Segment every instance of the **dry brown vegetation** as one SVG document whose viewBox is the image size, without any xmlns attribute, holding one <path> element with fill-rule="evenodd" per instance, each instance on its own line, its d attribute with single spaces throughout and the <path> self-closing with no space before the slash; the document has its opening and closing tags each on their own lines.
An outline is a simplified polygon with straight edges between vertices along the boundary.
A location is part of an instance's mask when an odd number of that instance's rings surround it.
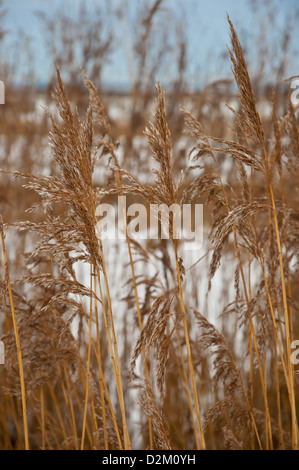
<svg viewBox="0 0 299 470">
<path fill-rule="evenodd" d="M 220 103 L 233 97 L 231 82 L 215 83 L 191 97 L 184 90 L 184 40 L 180 37 L 179 74 L 174 88 L 165 94 L 158 81 L 152 117 L 148 115 L 154 93 L 142 78 L 147 73 L 152 23 L 163 2 L 156 0 L 140 20 L 143 49 L 137 48 L 138 79 L 133 88 L 131 114 L 127 123 L 115 123 L 109 116 L 109 102 L 91 76 L 100 73 L 101 63 L 86 57 L 87 68 L 80 77 L 86 89 L 71 86 L 74 68 L 69 67 L 65 85 L 57 66 L 55 90 L 50 99 L 54 104 L 37 123 L 25 121 L 15 115 L 14 91 L 8 89 L 1 127 L 6 157 L 1 174 L 0 212 L 1 258 L 1 339 L 5 346 L 5 365 L 0 366 L 0 449 L 7 449 L 299 449 L 298 410 L 298 372 L 291 360 L 291 342 L 299 337 L 298 308 L 298 182 L 299 134 L 297 109 L 290 100 L 288 81 L 279 82 L 261 98 L 271 106 L 271 113 L 264 117 L 260 111 L 261 93 L 252 82 L 237 33 L 229 18 L 230 39 L 229 52 L 239 102 L 230 111 L 233 119 L 227 127 L 219 112 Z M 126 235 L 123 248 L 102 241 L 96 230 L 96 209 L 101 200 L 114 200 L 117 195 L 126 195 L 128 200 L 142 201 L 146 204 L 203 203 L 206 232 L 204 256 L 193 255 L 192 263 L 170 230 L 170 240 L 153 240 L 143 245 Z M 16 137 L 21 135 L 19 170 L 10 160 Z M 98 58 L 109 53 L 110 37 L 103 39 Z M 143 166 L 154 169 L 146 181 L 137 177 Z M 134 142 L 134 135 L 144 135 L 147 145 L 141 149 Z M 30 109 L 28 89 L 22 103 L 27 113 Z M 208 117 L 202 112 L 207 101 L 212 109 Z M 156 69 L 154 64 L 149 72 L 155 77 Z M 139 153 L 147 152 L 143 161 Z"/>
</svg>

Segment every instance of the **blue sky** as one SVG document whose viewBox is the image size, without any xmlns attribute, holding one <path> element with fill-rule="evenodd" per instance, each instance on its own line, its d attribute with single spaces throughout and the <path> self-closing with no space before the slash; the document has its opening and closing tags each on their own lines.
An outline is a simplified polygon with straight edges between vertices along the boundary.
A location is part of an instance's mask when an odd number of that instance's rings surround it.
<svg viewBox="0 0 299 470">
<path fill-rule="evenodd" d="M 165 6 L 173 10 L 178 20 L 182 22 L 189 49 L 189 55 L 188 80 L 192 83 L 219 78 L 219 74 L 229 75 L 229 61 L 221 70 L 219 56 L 226 51 L 225 44 L 229 42 L 228 27 L 226 19 L 226 12 L 228 12 L 242 38 L 247 38 L 249 51 L 252 55 L 254 61 L 252 36 L 257 24 L 267 21 L 268 12 L 260 6 L 262 2 L 256 1 L 259 5 L 259 13 L 254 16 L 248 0 L 165 0 Z M 53 65 L 45 49 L 45 37 L 40 21 L 35 14 L 38 9 L 50 14 L 61 11 L 72 16 L 78 9 L 81 0 L 3 0 L 3 6 L 8 10 L 5 20 L 5 27 L 8 31 L 7 44 L 14 42 L 22 29 L 31 39 L 31 45 L 34 63 L 34 69 L 39 82 L 47 81 Z M 110 81 L 114 84 L 124 84 L 130 81 L 130 70 L 127 52 L 130 48 L 130 38 L 121 31 L 116 31 L 117 41 L 115 51 L 111 58 L 111 62 L 105 67 L 103 76 L 104 82 Z M 275 56 L 275 41 L 277 36 L 285 27 L 285 19 L 287 15 L 291 15 L 299 5 L 298 0 L 273 0 L 276 6 L 275 27 L 273 31 L 268 31 L 268 41 L 274 48 Z M 299 41 L 298 26 L 291 38 L 294 50 L 294 54 L 287 71 L 289 75 L 298 73 L 299 69 L 298 54 L 295 54 L 295 48 Z M 140 0 L 127 0 L 133 17 L 135 11 L 140 5 Z M 105 0 L 86 0 L 87 8 L 92 9 L 96 5 L 100 4 Z M 167 74 L 171 75 L 172 71 L 170 66 Z M 113 0 L 116 5 L 122 0 Z M 281 52 L 278 45 L 277 54 Z"/>
</svg>

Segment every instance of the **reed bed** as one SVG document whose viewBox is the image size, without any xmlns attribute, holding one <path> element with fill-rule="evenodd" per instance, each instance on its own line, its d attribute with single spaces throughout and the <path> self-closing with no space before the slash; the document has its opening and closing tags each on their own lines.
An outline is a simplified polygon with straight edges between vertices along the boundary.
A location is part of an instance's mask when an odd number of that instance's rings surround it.
<svg viewBox="0 0 299 470">
<path fill-rule="evenodd" d="M 237 91 L 238 106 L 228 108 L 234 118 L 228 137 L 218 132 L 213 135 L 187 105 L 169 98 L 158 81 L 152 115 L 143 132 L 153 170 L 147 182 L 141 181 L 128 163 L 128 147 L 119 142 L 100 92 L 84 71 L 82 77 L 89 100 L 84 115 L 69 98 L 58 67 L 56 71 L 56 88 L 52 95 L 56 112 L 48 110 L 49 131 L 50 174 L 37 174 L 24 170 L 1 169 L 3 181 L 12 181 L 17 191 L 30 193 L 34 202 L 18 220 L 6 220 L 7 210 L 1 218 L 1 339 L 5 346 L 5 364 L 0 366 L 0 449 L 158 449 L 229 449 L 248 450 L 299 449 L 298 416 L 298 372 L 294 359 L 294 340 L 299 339 L 298 308 L 298 177 L 299 135 L 297 106 L 292 103 L 289 93 L 281 95 L 282 83 L 278 83 L 269 96 L 271 115 L 266 124 L 261 116 L 238 34 L 228 16 L 230 35 L 229 55 Z M 125 206 L 122 214 L 125 230 L 123 245 L 102 239 L 97 229 L 97 207 L 104 201 L 114 201 L 117 196 L 145 204 L 204 204 L 205 236 L 203 252 L 189 254 L 175 237 L 172 222 L 169 228 L 169 238 L 139 242 L 130 236 Z M 145 41 L 149 36 L 154 8 L 144 23 Z M 185 143 L 178 162 L 176 146 L 180 136 Z M 211 302 L 221 280 L 221 302 Z M 173 137 L 171 119 L 179 113 L 180 119 Z M 105 175 L 105 184 L 97 184 L 98 174 Z M 19 240 L 18 250 L 13 256 L 14 239 Z M 136 109 L 140 91 L 134 95 Z M 224 162 L 229 162 L 229 175 L 225 170 Z"/>
</svg>

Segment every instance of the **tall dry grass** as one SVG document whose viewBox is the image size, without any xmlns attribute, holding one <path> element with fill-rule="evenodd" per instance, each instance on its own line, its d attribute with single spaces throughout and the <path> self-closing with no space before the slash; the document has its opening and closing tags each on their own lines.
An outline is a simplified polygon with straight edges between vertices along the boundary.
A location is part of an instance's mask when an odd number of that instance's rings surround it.
<svg viewBox="0 0 299 470">
<path fill-rule="evenodd" d="M 138 179 L 132 168 L 125 167 L 130 146 L 125 146 L 123 164 L 120 159 L 121 147 L 103 101 L 96 87 L 84 73 L 88 104 L 84 117 L 69 99 L 58 67 L 56 77 L 56 89 L 52 96 L 57 111 L 48 112 L 50 131 L 51 174 L 33 174 L 33 162 L 23 171 L 2 170 L 3 182 L 13 178 L 15 190 L 23 194 L 22 186 L 33 195 L 28 221 L 20 207 L 20 221 L 12 221 L 6 204 L 1 225 L 1 286 L 2 340 L 5 344 L 6 362 L 1 371 L 0 447 L 8 449 L 212 449 L 298 449 L 298 376 L 291 360 L 292 341 L 298 337 L 297 255 L 298 251 L 298 175 L 299 137 L 296 110 L 288 95 L 282 93 L 283 85 L 278 83 L 270 98 L 272 114 L 265 124 L 257 107 L 257 101 L 237 32 L 228 17 L 231 42 L 229 52 L 238 96 L 238 107 L 230 110 L 234 117 L 232 130 L 222 136 L 218 127 L 216 134 L 184 105 L 177 126 L 170 126 L 165 95 L 158 81 L 152 118 L 143 132 L 154 169 L 146 183 Z M 206 225 L 210 228 L 204 255 L 188 264 L 182 245 L 175 239 L 171 223 L 168 240 L 155 240 L 143 245 L 129 237 L 127 213 L 123 213 L 125 228 L 125 251 L 114 245 L 117 268 L 112 263 L 113 252 L 97 231 L 96 207 L 104 200 L 112 201 L 117 196 L 125 196 L 132 201 L 143 201 L 145 205 L 202 202 L 205 206 Z M 224 267 L 228 268 L 227 278 L 223 278 L 223 305 L 212 304 L 217 311 L 209 312 L 209 300 L 216 277 Z M 152 19 L 162 2 L 156 1 L 142 23 L 145 39 L 150 38 Z M 137 82 L 133 115 L 141 102 L 148 104 L 148 91 L 143 95 Z M 178 161 L 176 145 L 182 132 L 187 143 Z M 171 93 L 169 114 L 173 118 L 180 105 Z M 118 271 L 125 284 L 125 295 L 119 300 Z M 13 249 L 15 239 L 20 240 L 15 258 L 6 254 Z M 140 72 L 145 68 L 146 52 L 140 51 Z M 96 184 L 99 172 L 109 176 L 103 185 Z M 225 161 L 230 161 L 229 174 L 225 172 Z M 284 110 L 280 104 L 287 99 Z M 177 83 L 180 98 L 184 98 Z M 181 81 L 184 67 L 182 58 Z M 231 287 L 233 299 L 228 294 Z"/>
</svg>

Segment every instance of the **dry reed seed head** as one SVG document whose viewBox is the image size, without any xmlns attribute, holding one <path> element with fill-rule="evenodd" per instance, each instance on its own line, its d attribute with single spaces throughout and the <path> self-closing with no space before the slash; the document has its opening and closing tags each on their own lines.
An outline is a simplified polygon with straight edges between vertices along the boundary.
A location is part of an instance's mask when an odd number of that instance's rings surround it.
<svg viewBox="0 0 299 470">
<path fill-rule="evenodd" d="M 198 141 L 197 145 L 191 149 L 189 153 L 189 157 L 192 157 L 192 161 L 195 161 L 203 157 L 210 157 L 214 158 L 213 152 L 209 143 L 209 139 L 203 127 L 199 121 L 187 110 L 183 107 L 181 107 L 181 112 L 183 113 L 186 129 L 186 133 Z"/>
<path fill-rule="evenodd" d="M 230 395 L 236 395 L 243 400 L 247 397 L 244 396 L 245 391 L 237 365 L 230 349 L 225 340 L 224 336 L 202 315 L 194 309 L 191 309 L 201 330 L 200 339 L 200 344 L 203 351 L 210 349 L 214 357 L 213 364 L 215 372 L 213 378 L 215 385 L 222 381 L 225 391 Z"/>
<path fill-rule="evenodd" d="M 246 226 L 245 221 L 249 218 L 249 222 L 252 217 L 261 211 L 270 208 L 265 204 L 257 202 L 251 202 L 246 204 L 241 204 L 233 208 L 223 219 L 219 219 L 213 229 L 212 243 L 217 245 L 219 243 L 221 244 L 223 239 L 227 237 L 230 233 L 234 226 L 239 233 L 242 237 L 243 230 L 242 232 L 243 227 L 246 231 Z"/>
<path fill-rule="evenodd" d="M 210 237 L 213 248 L 213 252 L 209 270 L 209 291 L 211 288 L 211 281 L 219 267 L 222 254 L 223 247 L 232 231 L 236 230 L 241 239 L 245 244 L 245 245 L 256 258 L 259 259 L 258 252 L 253 241 L 254 231 L 250 229 L 251 223 L 251 219 L 259 212 L 268 208 L 267 205 L 256 202 L 250 202 L 252 203 L 242 204 L 232 209 L 231 209 L 229 213 L 217 219 L 211 228 Z"/>
<path fill-rule="evenodd" d="M 252 426 L 250 422 L 249 410 L 245 408 L 243 402 L 236 397 L 227 396 L 226 398 L 216 401 L 207 411 L 204 423 L 204 429 L 205 435 L 208 431 L 209 425 L 213 425 L 216 429 L 220 428 L 223 434 L 224 442 L 224 447 L 234 450 L 238 449 L 243 450 L 249 448 L 254 436 Z"/>
<path fill-rule="evenodd" d="M 157 298 L 153 304 L 145 325 L 142 330 L 136 343 L 132 356 L 130 366 L 131 377 L 133 377 L 134 371 L 138 357 L 144 351 L 147 355 L 152 348 L 154 348 L 156 365 L 155 370 L 156 374 L 155 375 L 157 385 L 161 400 L 163 402 L 164 390 L 164 379 L 166 370 L 165 365 L 168 358 L 170 342 L 171 337 L 166 332 L 169 321 L 172 317 L 171 307 L 178 293 L 178 288 L 174 288 L 169 292 Z"/>
<path fill-rule="evenodd" d="M 167 371 L 167 363 L 169 356 L 169 351 L 171 340 L 171 335 L 169 334 L 167 335 L 165 334 L 160 337 L 160 346 L 157 350 L 155 372 L 157 388 L 159 395 L 160 402 L 163 403 L 164 401 L 165 376 Z"/>
<path fill-rule="evenodd" d="M 259 427 L 262 438 L 266 438 L 265 431 L 263 424 L 264 414 L 261 410 L 254 408 L 253 412 L 254 412 L 255 421 Z M 292 448 L 292 439 L 291 435 L 287 430 L 283 429 L 282 432 L 284 444 L 284 449 L 287 450 Z M 272 418 L 271 419 L 271 428 L 273 436 L 273 439 L 277 440 L 278 443 L 279 441 L 279 433 L 281 433 L 281 430 L 276 420 Z"/>
<path fill-rule="evenodd" d="M 148 380 L 146 380 L 143 386 L 143 391 L 139 398 L 139 402 L 143 410 L 146 414 L 152 418 L 153 427 L 156 444 L 159 449 L 168 450 L 172 449 L 170 444 L 169 431 L 167 424 L 167 422 L 157 404 L 153 390 Z"/>
<path fill-rule="evenodd" d="M 180 200 L 180 204 L 198 202 L 201 198 L 206 197 L 206 203 L 215 202 L 216 200 L 215 196 L 217 197 L 215 193 L 217 192 L 221 198 L 221 200 L 224 204 L 223 197 L 221 197 L 222 189 L 217 176 L 214 174 L 213 169 L 210 173 L 209 170 L 203 173 L 190 182 L 184 190 Z"/>
<path fill-rule="evenodd" d="M 245 146 L 237 142 L 220 139 L 214 138 L 210 138 L 215 142 L 223 143 L 226 147 L 213 147 L 213 153 L 220 152 L 224 152 L 230 155 L 234 159 L 238 162 L 243 163 L 243 164 L 252 168 L 259 172 L 265 171 L 265 164 L 262 158 L 256 153 L 247 146 Z"/>
<path fill-rule="evenodd" d="M 239 437 L 238 438 L 229 426 L 224 426 L 223 430 L 224 436 L 224 442 L 226 447 L 232 450 L 245 450 L 245 447 L 244 442 L 241 441 Z"/>
<path fill-rule="evenodd" d="M 165 97 L 159 82 L 157 84 L 158 97 L 157 97 L 154 109 L 154 123 L 150 123 L 148 128 L 145 129 L 144 133 L 147 138 L 149 147 L 153 153 L 153 156 L 159 166 L 159 170 L 153 170 L 157 177 L 157 185 L 167 201 L 169 206 L 176 201 L 177 192 L 173 181 L 172 172 L 171 151 L 172 153 L 171 136 L 167 123 L 165 107 Z"/>
<path fill-rule="evenodd" d="M 253 91 L 245 59 L 243 54 L 242 47 L 235 29 L 228 15 L 227 16 L 230 28 L 230 36 L 232 49 L 228 48 L 232 65 L 233 74 L 239 90 L 238 97 L 239 97 L 243 113 L 243 119 L 244 129 L 246 132 L 248 138 L 254 140 L 261 145 L 264 146 L 264 132 L 261 120 L 256 108 L 256 100 Z"/>
<path fill-rule="evenodd" d="M 65 203 L 71 210 L 70 214 L 78 228 L 76 233 L 81 235 L 81 240 L 86 246 L 90 255 L 94 261 L 101 266 L 101 259 L 98 247 L 98 238 L 95 231 L 96 220 L 95 216 L 94 193 L 92 185 L 92 174 L 94 170 L 95 161 L 92 155 L 93 140 L 92 107 L 91 102 L 88 108 L 86 116 L 86 120 L 82 122 L 77 112 L 73 114 L 64 89 L 58 68 L 57 73 L 58 87 L 54 96 L 57 107 L 63 124 L 62 129 L 55 121 L 53 116 L 49 114 L 53 130 L 51 136 L 51 146 L 54 158 L 58 164 L 62 174 L 60 178 L 49 178 L 49 183 L 54 182 L 54 187 L 49 185 L 45 190 L 35 182 L 36 188 L 43 197 L 45 203 L 60 202 Z"/>
<path fill-rule="evenodd" d="M 31 284 L 35 286 L 40 286 L 46 289 L 53 289 L 54 293 L 59 287 L 59 292 L 53 294 L 49 302 L 50 303 L 57 299 L 66 297 L 70 294 L 82 296 L 87 296 L 96 300 L 101 303 L 101 300 L 97 296 L 94 291 L 75 280 L 71 280 L 66 278 L 55 276 L 51 274 L 39 274 L 35 275 L 28 275 L 14 281 L 14 285 L 23 282 Z M 70 299 L 69 303 L 72 304 L 72 299 Z"/>
<path fill-rule="evenodd" d="M 224 153 L 229 155 L 239 163 L 243 164 L 252 168 L 259 172 L 265 172 L 265 162 L 259 155 L 246 145 L 229 140 L 208 136 L 199 122 L 188 111 L 183 108 L 181 108 L 184 115 L 188 134 L 193 137 L 198 141 L 197 145 L 191 150 L 190 155 L 194 161 L 206 157 L 211 157 L 216 164 L 215 156 L 219 153 Z M 217 143 L 223 144 L 223 147 L 216 147 Z"/>
<path fill-rule="evenodd" d="M 87 77 L 83 70 L 83 75 L 85 79 L 85 85 L 88 89 L 90 94 L 90 101 L 95 121 L 102 135 L 101 139 L 97 142 L 97 147 L 101 148 L 101 155 L 103 156 L 108 154 L 113 161 L 115 173 L 119 173 L 120 167 L 117 155 L 118 142 L 112 137 L 112 131 L 108 116 L 104 106 L 96 88 L 92 82 Z"/>
<path fill-rule="evenodd" d="M 59 384 L 60 380 L 57 368 L 65 361 L 69 368 L 71 373 L 74 375 L 80 366 L 80 360 L 77 348 L 77 344 L 73 336 L 70 332 L 70 326 L 71 318 L 63 321 L 63 316 L 67 315 L 63 307 L 57 304 L 57 316 L 54 320 L 52 309 L 45 306 L 51 302 L 51 293 L 43 291 L 39 299 L 35 290 L 35 294 L 34 301 L 22 296 L 13 289 L 13 296 L 17 319 L 20 338 L 26 383 L 26 391 L 28 398 L 34 402 L 35 398 L 34 394 L 39 388 L 41 384 L 46 384 L 50 381 L 53 384 Z M 13 331 L 9 331 L 6 335 L 6 362 L 5 366 L 7 375 L 6 391 L 12 396 L 19 396 L 19 374 L 18 367 L 16 363 L 16 344 Z M 61 354 L 57 354 L 59 349 Z"/>
</svg>

